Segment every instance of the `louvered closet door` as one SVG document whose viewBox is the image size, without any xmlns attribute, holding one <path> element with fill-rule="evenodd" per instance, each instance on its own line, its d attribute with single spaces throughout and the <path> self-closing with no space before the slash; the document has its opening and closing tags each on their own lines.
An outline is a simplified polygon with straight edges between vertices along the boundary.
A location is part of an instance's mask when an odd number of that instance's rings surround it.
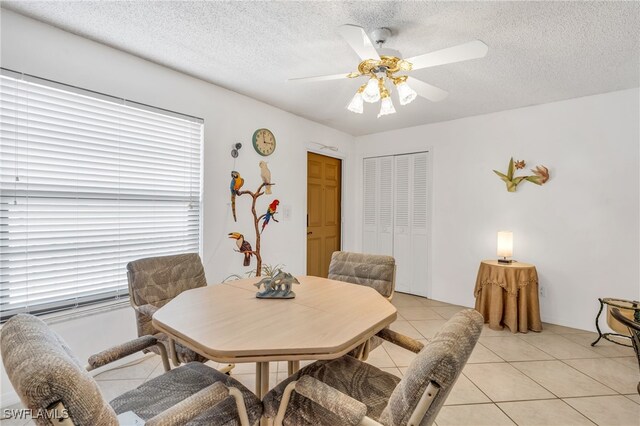
<svg viewBox="0 0 640 426">
<path fill-rule="evenodd" d="M 395 161 L 394 183 L 395 187 L 394 196 L 395 211 L 394 224 L 393 254 L 396 260 L 397 269 L 396 278 L 396 291 L 426 296 L 429 294 L 428 283 L 428 271 L 429 263 L 428 248 L 429 210 L 428 153 L 423 153 L 400 155 L 394 157 Z"/>
<path fill-rule="evenodd" d="M 411 188 L 412 192 L 411 201 L 411 248 L 412 254 L 411 258 L 412 264 L 410 268 L 411 278 L 410 293 L 425 296 L 430 295 L 428 276 L 430 263 L 429 248 L 429 228 L 430 218 L 429 185 L 428 152 L 412 154 L 411 183 Z"/>
<path fill-rule="evenodd" d="M 378 162 L 376 158 L 366 158 L 363 164 L 363 178 L 364 182 L 363 189 L 363 252 L 368 253 L 374 253 L 377 249 L 377 225 L 378 221 L 377 198 L 378 168 Z"/>
<path fill-rule="evenodd" d="M 394 229 L 394 236 L 393 253 L 396 260 L 396 290 L 402 292 L 411 292 L 413 256 L 411 249 L 411 216 L 410 211 L 411 181 L 410 166 L 412 162 L 412 155 L 400 155 L 394 157 L 395 161 L 395 172 L 394 176 L 395 186 L 394 202 L 395 206 Z"/>
<path fill-rule="evenodd" d="M 382 157 L 378 159 L 380 172 L 378 175 L 378 221 L 377 244 L 377 250 L 373 253 L 385 255 L 393 255 L 393 234 L 394 206 L 392 201 L 394 192 L 394 181 L 393 177 L 394 161 L 394 157 Z"/>
<path fill-rule="evenodd" d="M 363 252 L 390 255 L 395 257 L 397 267 L 396 286 L 397 291 L 426 296 L 429 296 L 429 231 L 430 217 L 428 152 L 364 159 L 364 197 Z"/>
<path fill-rule="evenodd" d="M 365 158 L 363 165 L 364 171 L 363 176 L 364 180 L 363 191 L 364 208 L 363 217 L 363 253 L 393 255 L 393 222 L 394 210 L 393 201 L 394 181 L 393 177 L 394 161 L 393 157 L 381 157 L 377 158 Z"/>
</svg>

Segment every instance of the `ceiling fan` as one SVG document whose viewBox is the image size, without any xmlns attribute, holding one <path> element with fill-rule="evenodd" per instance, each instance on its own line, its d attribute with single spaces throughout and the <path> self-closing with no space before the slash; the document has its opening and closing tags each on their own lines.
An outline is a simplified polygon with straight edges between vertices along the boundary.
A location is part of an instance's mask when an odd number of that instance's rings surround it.
<svg viewBox="0 0 640 426">
<path fill-rule="evenodd" d="M 440 101 L 447 97 L 448 92 L 431 85 L 408 75 L 395 75 L 415 70 L 484 57 L 489 49 L 482 41 L 476 40 L 448 48 L 405 59 L 402 59 L 399 51 L 381 48 L 392 33 L 388 28 L 381 28 L 374 30 L 371 34 L 377 44 L 378 50 L 362 27 L 354 25 L 347 24 L 339 27 L 338 32 L 353 49 L 362 60 L 354 72 L 330 75 L 289 79 L 288 82 L 315 82 L 348 78 L 369 77 L 368 81 L 360 87 L 347 107 L 350 111 L 362 114 L 364 102 L 373 103 L 381 99 L 381 108 L 378 117 L 396 112 L 390 97 L 390 92 L 385 83 L 390 81 L 397 88 L 400 105 L 405 105 L 413 101 L 418 95 L 434 102 Z"/>
</svg>

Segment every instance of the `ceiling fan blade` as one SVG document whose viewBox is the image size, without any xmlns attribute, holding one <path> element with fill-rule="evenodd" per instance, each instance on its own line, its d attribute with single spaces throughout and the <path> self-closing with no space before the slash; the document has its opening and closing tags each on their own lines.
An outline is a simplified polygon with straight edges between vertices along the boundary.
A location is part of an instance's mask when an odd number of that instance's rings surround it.
<svg viewBox="0 0 640 426">
<path fill-rule="evenodd" d="M 448 92 L 431 85 L 422 81 L 412 77 L 408 77 L 407 82 L 410 86 L 412 88 L 416 91 L 418 95 L 423 97 L 433 102 L 437 102 L 443 100 L 448 96 Z"/>
<path fill-rule="evenodd" d="M 338 30 L 339 34 L 344 38 L 362 60 L 371 59 L 379 60 L 380 57 L 369 37 L 367 35 L 363 28 L 355 25 L 346 24 L 339 27 Z"/>
<path fill-rule="evenodd" d="M 414 70 L 446 64 L 484 57 L 487 53 L 488 47 L 483 41 L 475 40 L 460 45 L 405 59 L 413 65 L 412 69 Z"/>
<path fill-rule="evenodd" d="M 347 72 L 342 74 L 327 75 L 307 77 L 295 78 L 288 79 L 287 82 L 292 83 L 302 83 L 313 82 L 333 80 L 345 78 L 346 79 L 350 73 Z"/>
</svg>

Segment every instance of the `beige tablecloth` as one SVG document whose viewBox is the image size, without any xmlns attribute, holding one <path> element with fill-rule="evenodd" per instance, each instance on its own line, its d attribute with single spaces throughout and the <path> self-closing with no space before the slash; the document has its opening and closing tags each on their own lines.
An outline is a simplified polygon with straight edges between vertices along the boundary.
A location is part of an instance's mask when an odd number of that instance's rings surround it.
<svg viewBox="0 0 640 426">
<path fill-rule="evenodd" d="M 501 330 L 505 324 L 513 333 L 520 332 L 526 333 L 530 330 L 541 331 L 542 327 L 540 316 L 538 293 L 538 278 L 535 266 L 524 263 L 501 264 L 493 260 L 486 260 L 481 262 L 478 272 L 474 294 L 476 298 L 475 309 L 482 314 L 491 329 Z"/>
</svg>

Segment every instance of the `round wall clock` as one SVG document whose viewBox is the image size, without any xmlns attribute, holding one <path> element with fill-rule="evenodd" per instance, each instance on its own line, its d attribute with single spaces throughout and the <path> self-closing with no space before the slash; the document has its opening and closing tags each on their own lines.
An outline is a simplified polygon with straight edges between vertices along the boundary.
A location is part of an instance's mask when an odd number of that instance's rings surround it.
<svg viewBox="0 0 640 426">
<path fill-rule="evenodd" d="M 263 128 L 255 131 L 252 138 L 253 142 L 253 146 L 257 153 L 263 156 L 268 156 L 272 154 L 275 150 L 276 146 L 276 141 L 274 136 L 272 132 L 267 129 Z"/>
</svg>

